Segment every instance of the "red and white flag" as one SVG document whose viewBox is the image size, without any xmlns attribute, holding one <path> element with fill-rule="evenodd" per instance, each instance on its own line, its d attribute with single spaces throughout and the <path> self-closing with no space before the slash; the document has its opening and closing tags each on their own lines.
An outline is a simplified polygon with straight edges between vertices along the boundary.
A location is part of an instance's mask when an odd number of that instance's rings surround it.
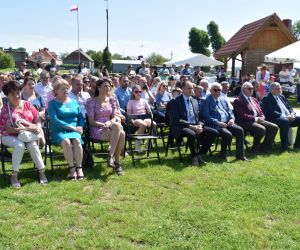
<svg viewBox="0 0 300 250">
<path fill-rule="evenodd" d="M 70 10 L 71 12 L 76 11 L 78 11 L 78 5 L 75 5 L 71 7 Z"/>
</svg>

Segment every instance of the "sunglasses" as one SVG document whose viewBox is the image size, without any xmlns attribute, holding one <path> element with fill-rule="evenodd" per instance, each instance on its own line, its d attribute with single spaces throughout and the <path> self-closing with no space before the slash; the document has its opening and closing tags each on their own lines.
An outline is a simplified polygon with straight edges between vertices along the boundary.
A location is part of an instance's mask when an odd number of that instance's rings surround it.
<svg viewBox="0 0 300 250">
<path fill-rule="evenodd" d="M 142 91 L 135 91 L 133 92 L 137 94 L 138 93 L 142 93 Z"/>
<path fill-rule="evenodd" d="M 162 85 L 163 88 L 167 88 L 167 86 L 166 85 Z"/>
<path fill-rule="evenodd" d="M 250 91 L 254 89 L 250 87 L 246 89 L 248 89 Z"/>
<path fill-rule="evenodd" d="M 212 89 L 212 91 L 217 92 L 221 92 L 221 89 Z"/>
</svg>

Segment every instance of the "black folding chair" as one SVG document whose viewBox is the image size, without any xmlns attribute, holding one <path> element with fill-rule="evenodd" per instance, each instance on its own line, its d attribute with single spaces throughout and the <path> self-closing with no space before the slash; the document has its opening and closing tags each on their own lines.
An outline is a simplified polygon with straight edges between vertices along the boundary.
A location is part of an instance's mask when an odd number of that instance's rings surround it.
<svg viewBox="0 0 300 250">
<path fill-rule="evenodd" d="M 152 113 L 148 113 L 150 114 L 138 115 L 134 115 L 126 114 L 126 118 L 125 131 L 126 135 L 125 148 L 126 148 L 127 141 L 129 145 L 129 148 L 132 159 L 133 166 L 135 165 L 135 161 L 138 160 L 147 159 L 151 159 L 155 158 L 156 159 L 160 162 L 160 158 L 158 146 L 157 142 L 158 136 L 153 134 L 155 130 Z M 147 128 L 144 134 L 136 134 L 137 128 L 133 125 L 132 120 L 136 120 L 137 119 L 151 119 L 151 124 L 149 128 Z M 133 141 L 137 140 L 142 142 L 144 140 L 148 140 L 148 146 L 146 152 L 146 156 L 135 157 L 135 153 L 137 153 L 137 151 L 133 149 Z M 156 149 L 156 156 L 150 156 L 150 150 L 152 146 L 152 140 L 154 143 L 154 145 Z"/>
</svg>

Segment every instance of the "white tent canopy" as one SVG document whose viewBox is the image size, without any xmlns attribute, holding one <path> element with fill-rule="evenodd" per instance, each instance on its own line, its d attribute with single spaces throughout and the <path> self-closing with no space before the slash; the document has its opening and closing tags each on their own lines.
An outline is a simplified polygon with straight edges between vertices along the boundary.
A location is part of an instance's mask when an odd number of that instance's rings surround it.
<svg viewBox="0 0 300 250">
<path fill-rule="evenodd" d="M 202 54 L 198 54 L 192 53 L 188 56 L 189 57 L 176 59 L 166 62 L 165 63 L 165 64 L 170 65 L 174 64 L 176 65 L 189 64 L 192 66 L 216 66 L 223 65 L 223 62 L 218 61 L 212 58 L 206 56 Z"/>
<path fill-rule="evenodd" d="M 275 63 L 280 64 L 291 63 L 300 62 L 300 41 L 298 41 L 294 43 L 280 49 L 269 54 L 265 56 L 265 62 Z"/>
</svg>

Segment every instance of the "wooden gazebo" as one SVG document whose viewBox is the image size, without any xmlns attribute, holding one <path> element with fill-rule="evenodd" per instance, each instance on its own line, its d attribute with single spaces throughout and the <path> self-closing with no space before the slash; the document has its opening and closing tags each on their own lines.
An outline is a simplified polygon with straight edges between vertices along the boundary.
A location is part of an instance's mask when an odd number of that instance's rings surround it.
<svg viewBox="0 0 300 250">
<path fill-rule="evenodd" d="M 236 57 L 241 55 L 242 69 L 242 75 L 249 73 L 255 73 L 257 66 L 262 64 L 264 61 L 264 56 L 272 52 L 295 42 L 296 39 L 292 33 L 291 30 L 291 20 L 281 20 L 276 13 L 251 23 L 245 25 L 227 42 L 217 51 L 213 54 L 216 59 L 225 59 L 225 68 L 227 68 L 227 64 L 230 59 L 232 59 L 232 77 L 235 77 L 235 60 L 241 60 Z"/>
</svg>

